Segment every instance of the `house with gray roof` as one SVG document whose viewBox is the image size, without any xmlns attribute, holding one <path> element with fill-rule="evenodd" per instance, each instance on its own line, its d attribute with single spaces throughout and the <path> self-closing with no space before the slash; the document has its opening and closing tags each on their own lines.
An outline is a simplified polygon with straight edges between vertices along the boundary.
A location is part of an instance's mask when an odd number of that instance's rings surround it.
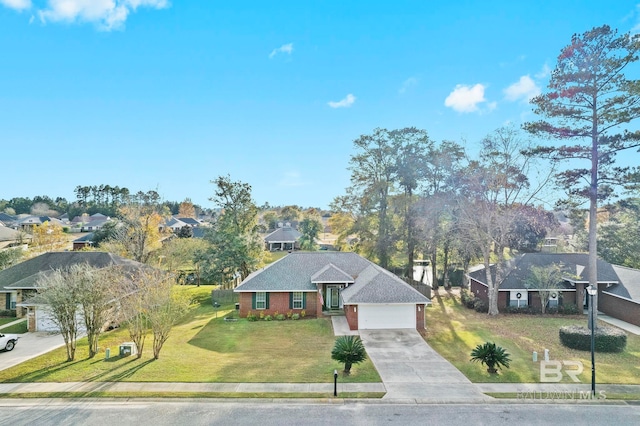
<svg viewBox="0 0 640 426">
<path fill-rule="evenodd" d="M 62 226 L 66 225 L 62 221 L 56 218 L 48 216 L 27 216 L 17 221 L 16 226 L 24 230 L 30 230 L 45 223 L 46 222 L 52 225 Z"/>
<path fill-rule="evenodd" d="M 345 315 L 351 330 L 366 329 L 412 328 L 422 329 L 425 327 L 424 309 L 431 301 L 395 275 L 355 253 L 347 252 L 293 252 L 247 277 L 234 291 L 240 295 L 240 315 L 246 317 L 249 313 L 271 315 L 277 313 L 299 313 L 304 310 L 307 316 L 318 317 L 337 314 Z"/>
<path fill-rule="evenodd" d="M 288 224 L 287 225 L 278 228 L 274 231 L 267 235 L 264 239 L 266 247 L 269 251 L 285 251 L 299 249 L 298 241 L 302 234 Z"/>
<path fill-rule="evenodd" d="M 52 323 L 45 309 L 31 300 L 36 295 L 39 280 L 51 274 L 55 270 L 63 270 L 78 264 L 86 264 L 95 268 L 102 268 L 117 266 L 133 271 L 146 265 L 106 252 L 71 252 L 50 252 L 16 264 L 0 272 L 0 301 L 4 302 L 4 309 L 14 311 L 18 319 L 27 316 L 29 331 L 52 331 Z"/>
<path fill-rule="evenodd" d="M 560 266 L 563 273 L 563 279 L 550 289 L 549 307 L 555 307 L 565 304 L 575 304 L 579 310 L 588 308 L 589 299 L 585 289 L 589 286 L 588 253 L 526 253 L 511 260 L 504 265 L 506 274 L 498 290 L 498 308 L 531 306 L 539 308 L 541 304 L 539 289 L 528 288 L 526 283 L 533 265 L 541 267 L 555 265 Z M 640 270 L 610 264 L 598 258 L 597 264 L 598 302 L 598 310 L 610 316 L 640 326 Z M 470 288 L 475 296 L 488 303 L 488 290 L 485 269 L 481 266 L 468 274 Z M 489 269 L 495 281 L 495 264 Z"/>
</svg>

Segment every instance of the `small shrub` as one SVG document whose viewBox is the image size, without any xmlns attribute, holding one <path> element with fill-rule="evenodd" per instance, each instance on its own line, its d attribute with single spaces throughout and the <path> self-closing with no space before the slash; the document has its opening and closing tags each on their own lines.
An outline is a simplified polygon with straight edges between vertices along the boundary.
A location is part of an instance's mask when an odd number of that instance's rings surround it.
<svg viewBox="0 0 640 426">
<path fill-rule="evenodd" d="M 510 354 L 506 352 L 503 348 L 491 342 L 486 342 L 483 344 L 478 344 L 471 353 L 471 361 L 476 362 L 481 362 L 481 364 L 487 366 L 487 371 L 491 374 L 496 374 L 501 367 L 509 368 L 510 362 Z"/>
<path fill-rule="evenodd" d="M 581 313 L 577 305 L 575 304 L 564 304 L 559 307 L 558 313 L 562 314 L 567 315 L 576 315 Z"/>
<path fill-rule="evenodd" d="M 274 318 L 270 315 L 266 315 L 264 318 L 265 321 L 272 321 L 273 319 Z"/>
<path fill-rule="evenodd" d="M 306 310 L 302 310 L 300 313 L 300 317 L 303 318 L 306 316 Z"/>
<path fill-rule="evenodd" d="M 252 312 L 249 312 L 247 315 L 247 320 L 250 321 L 257 321 L 258 319 L 257 315 Z"/>
<path fill-rule="evenodd" d="M 606 327 L 598 327 L 595 331 L 595 351 L 612 353 L 624 351 L 627 343 L 627 336 L 625 332 L 616 328 Z M 586 351 L 591 351 L 591 330 L 586 327 L 573 325 L 575 326 L 564 326 L 560 328 L 559 335 L 562 345 L 574 349 Z"/>
<path fill-rule="evenodd" d="M 487 313 L 488 311 L 488 307 L 486 303 L 481 299 L 476 297 L 473 304 L 473 308 L 476 312 Z"/>
<path fill-rule="evenodd" d="M 265 319 L 265 316 L 264 311 L 260 311 L 259 317 L 261 320 Z"/>
<path fill-rule="evenodd" d="M 350 336 L 338 336 L 331 354 L 332 359 L 345 364 L 344 371 L 343 369 L 344 374 L 349 375 L 353 364 L 358 364 L 365 360 L 367 356 L 364 346 L 359 336 L 348 335 Z"/>
<path fill-rule="evenodd" d="M 461 301 L 463 305 L 470 309 L 473 309 L 473 304 L 475 297 L 473 293 L 468 289 L 467 290 L 466 288 L 461 290 Z"/>
<path fill-rule="evenodd" d="M 286 316 L 283 314 L 278 314 L 274 316 L 276 320 L 282 321 L 286 319 Z"/>
<path fill-rule="evenodd" d="M 301 316 L 297 313 L 293 313 L 291 317 L 292 320 L 298 320 L 300 317 Z"/>
<path fill-rule="evenodd" d="M 292 318 L 293 312 L 291 311 L 290 310 L 287 314 L 287 318 L 290 319 Z"/>
</svg>

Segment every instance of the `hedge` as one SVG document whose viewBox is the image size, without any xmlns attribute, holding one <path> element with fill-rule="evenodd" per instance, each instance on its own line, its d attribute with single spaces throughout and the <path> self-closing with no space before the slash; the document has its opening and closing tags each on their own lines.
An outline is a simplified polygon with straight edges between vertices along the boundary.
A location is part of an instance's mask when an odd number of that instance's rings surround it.
<svg viewBox="0 0 640 426">
<path fill-rule="evenodd" d="M 604 327 L 598 327 L 595 332 L 595 352 L 620 352 L 624 351 L 627 341 L 627 336 L 625 332 L 616 328 Z M 591 351 L 591 330 L 585 327 L 573 325 L 575 326 L 564 326 L 560 328 L 559 332 L 560 342 L 565 346 L 574 349 L 587 351 Z"/>
</svg>

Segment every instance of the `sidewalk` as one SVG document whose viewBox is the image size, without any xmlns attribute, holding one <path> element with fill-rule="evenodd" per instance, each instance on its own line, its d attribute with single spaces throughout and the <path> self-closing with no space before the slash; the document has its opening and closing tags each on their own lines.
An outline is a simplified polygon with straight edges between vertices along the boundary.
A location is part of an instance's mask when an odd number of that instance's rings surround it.
<svg viewBox="0 0 640 426">
<path fill-rule="evenodd" d="M 618 319 L 617 318 L 613 318 L 603 313 L 598 312 L 598 319 L 607 323 L 615 326 L 635 335 L 640 335 L 640 327 Z"/>
<path fill-rule="evenodd" d="M 309 398 L 333 397 L 333 383 L 175 383 L 153 382 L 68 382 L 66 383 L 0 383 L 0 399 L 6 394 L 18 395 L 22 394 L 53 393 L 61 392 L 82 394 L 91 392 L 176 394 L 183 393 L 216 393 L 237 394 L 240 398 L 244 394 L 275 393 L 308 394 Z M 590 384 L 539 383 L 521 384 L 479 383 L 471 385 L 480 393 L 515 393 L 513 399 L 523 399 L 542 401 L 573 400 L 589 399 Z M 640 385 L 618 385 L 596 384 L 596 400 L 607 400 L 607 394 L 640 394 Z M 338 397 L 345 393 L 387 392 L 383 383 L 337 383 Z M 384 399 L 387 403 L 463 403 L 459 398 L 449 399 L 442 394 L 435 399 L 417 395 L 412 397 Z M 482 399 L 469 400 L 468 403 L 487 403 L 505 401 L 487 396 Z M 432 391 L 437 394 L 437 387 L 430 387 Z"/>
<path fill-rule="evenodd" d="M 14 325 L 26 320 L 26 318 L 21 318 L 16 320 L 5 324 L 0 326 L 0 331 L 5 328 L 7 328 Z"/>
<path fill-rule="evenodd" d="M 71 392 L 85 393 L 92 392 L 117 392 L 190 393 L 301 393 L 333 395 L 334 383 L 180 383 L 146 382 L 68 382 L 66 383 L 0 383 L 0 397 L 4 394 Z M 383 383 L 338 383 L 337 387 L 338 393 L 373 392 L 386 392 Z"/>
</svg>

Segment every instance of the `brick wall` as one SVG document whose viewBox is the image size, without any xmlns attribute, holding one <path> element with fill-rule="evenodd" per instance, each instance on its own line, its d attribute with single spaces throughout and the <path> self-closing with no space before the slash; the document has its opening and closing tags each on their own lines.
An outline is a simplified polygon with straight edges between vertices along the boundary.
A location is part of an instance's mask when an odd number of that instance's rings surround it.
<svg viewBox="0 0 640 426">
<path fill-rule="evenodd" d="M 477 281 L 473 279 L 471 279 L 470 284 L 471 291 L 474 295 L 482 300 L 486 303 L 488 304 L 488 289 L 486 285 L 482 284 Z"/>
<path fill-rule="evenodd" d="M 604 292 L 600 292 L 599 295 L 598 306 L 598 310 L 610 316 L 635 325 L 640 327 L 640 303 L 635 302 Z"/>
<path fill-rule="evenodd" d="M 350 330 L 357 330 L 358 328 L 358 320 L 357 305 L 345 305 L 343 309 L 345 313 L 347 321 L 349 325 Z"/>
<path fill-rule="evenodd" d="M 425 329 L 425 306 L 427 306 L 423 304 L 419 304 L 417 305 L 416 306 L 416 329 L 421 330 Z"/>
<path fill-rule="evenodd" d="M 276 313 L 285 314 L 285 316 L 288 312 L 299 313 L 304 309 L 293 309 L 289 308 L 290 294 L 289 292 L 269 292 L 269 308 L 260 310 L 252 309 L 252 293 L 244 293 L 240 293 L 240 310 L 239 315 L 242 317 L 246 317 L 250 311 L 258 314 L 262 312 L 265 315 L 273 315 Z M 306 292 L 306 306 L 305 308 L 306 316 L 312 317 L 316 317 L 318 301 L 317 294 L 316 292 Z"/>
</svg>

